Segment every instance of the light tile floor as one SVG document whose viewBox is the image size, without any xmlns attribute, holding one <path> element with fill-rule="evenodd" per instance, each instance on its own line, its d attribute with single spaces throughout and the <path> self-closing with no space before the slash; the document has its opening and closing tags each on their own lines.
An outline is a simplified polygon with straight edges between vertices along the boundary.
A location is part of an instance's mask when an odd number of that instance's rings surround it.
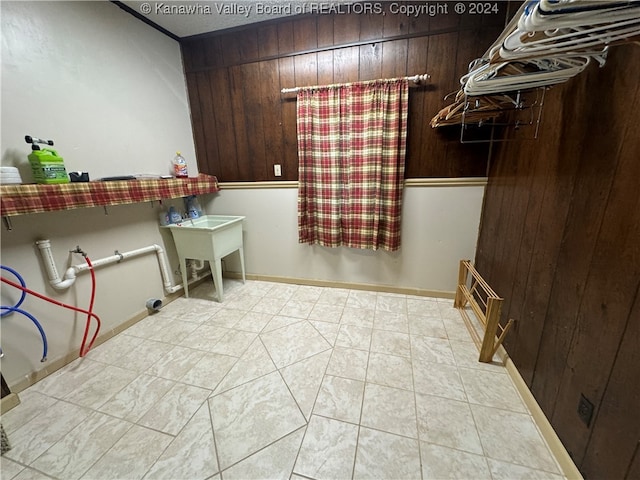
<svg viewBox="0 0 640 480">
<path fill-rule="evenodd" d="M 214 302 L 211 283 L 200 284 L 190 299 L 180 298 L 59 371 L 21 393 L 21 404 L 1 418 L 14 448 L 1 458 L 2 479 L 242 479 L 349 479 L 563 479 L 558 466 L 503 366 L 477 363 L 478 352 L 451 300 L 263 282 L 225 280 L 225 303 Z"/>
</svg>

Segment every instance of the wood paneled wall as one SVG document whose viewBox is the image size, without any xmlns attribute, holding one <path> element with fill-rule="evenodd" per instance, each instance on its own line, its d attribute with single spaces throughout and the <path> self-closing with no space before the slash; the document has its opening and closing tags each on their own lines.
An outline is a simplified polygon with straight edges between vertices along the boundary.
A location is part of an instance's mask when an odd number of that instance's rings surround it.
<svg viewBox="0 0 640 480">
<path fill-rule="evenodd" d="M 448 4 L 448 12 L 414 17 L 391 13 L 387 2 L 385 14 L 332 14 L 296 17 L 215 35 L 192 37 L 181 41 L 188 87 L 199 170 L 216 175 L 220 181 L 297 180 L 297 159 L 295 95 L 282 95 L 279 90 L 288 87 L 337 83 L 428 73 L 433 77 L 427 86 L 411 88 L 406 177 L 458 177 L 486 175 L 488 144 L 460 144 L 458 127 L 433 130 L 428 123 L 438 110 L 447 104 L 443 97 L 459 88 L 459 77 L 467 72 L 469 62 L 482 55 L 503 28 L 508 3 L 498 1 L 500 12 L 486 15 L 459 15 L 453 12 L 453 4 Z M 274 177 L 273 164 L 282 164 L 282 177 Z"/>
<path fill-rule="evenodd" d="M 612 48 L 605 68 L 591 65 L 587 72 L 546 93 L 541 131 L 537 140 L 522 140 L 496 145 L 484 204 L 476 262 L 477 268 L 504 299 L 503 320 L 515 318 L 517 328 L 507 335 L 506 349 L 579 468 L 588 479 L 635 479 L 640 468 L 640 415 L 640 294 L 640 140 L 637 119 L 640 108 L 640 47 L 629 45 Z M 596 406 L 590 426 L 582 422 L 577 412 L 581 393 Z"/>
</svg>

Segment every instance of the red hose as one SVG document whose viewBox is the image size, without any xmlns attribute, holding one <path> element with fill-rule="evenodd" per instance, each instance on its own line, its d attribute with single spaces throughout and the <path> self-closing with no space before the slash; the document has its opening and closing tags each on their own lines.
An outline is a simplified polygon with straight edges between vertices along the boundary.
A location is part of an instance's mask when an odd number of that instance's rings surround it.
<svg viewBox="0 0 640 480">
<path fill-rule="evenodd" d="M 78 312 L 87 314 L 87 320 L 83 339 L 80 350 L 80 357 L 84 357 L 92 347 L 100 330 L 101 324 L 100 318 L 92 312 L 93 305 L 95 297 L 95 273 L 88 257 L 84 257 L 89 265 L 92 278 L 92 291 L 89 310 L 85 310 L 71 305 L 66 304 L 41 294 L 1 276 L 0 280 L 5 283 L 53 304 Z M 98 324 L 96 330 L 90 342 L 88 347 L 85 348 L 90 324 L 90 320 L 93 316 Z"/>
<path fill-rule="evenodd" d="M 81 345 L 80 350 L 80 357 L 83 357 L 91 348 L 97 336 L 100 326 L 100 322 L 98 318 L 98 327 L 88 347 L 85 348 L 86 344 L 86 340 L 89 332 L 95 297 L 96 287 L 96 282 L 94 269 L 89 257 L 85 255 L 84 257 L 89 267 L 90 274 L 91 276 L 92 288 L 90 301 L 85 328 Z"/>
</svg>

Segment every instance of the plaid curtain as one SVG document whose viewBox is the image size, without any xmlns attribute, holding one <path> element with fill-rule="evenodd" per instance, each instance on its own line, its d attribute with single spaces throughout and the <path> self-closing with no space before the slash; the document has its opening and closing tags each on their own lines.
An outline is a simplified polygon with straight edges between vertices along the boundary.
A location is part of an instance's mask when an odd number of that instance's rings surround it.
<svg viewBox="0 0 640 480">
<path fill-rule="evenodd" d="M 389 80 L 306 88 L 299 90 L 297 98 L 297 116 L 299 175 L 298 212 L 299 242 L 333 247 L 344 246 L 355 248 L 393 251 L 400 248 L 400 226 L 405 154 L 408 101 L 408 83 L 406 79 Z"/>
</svg>

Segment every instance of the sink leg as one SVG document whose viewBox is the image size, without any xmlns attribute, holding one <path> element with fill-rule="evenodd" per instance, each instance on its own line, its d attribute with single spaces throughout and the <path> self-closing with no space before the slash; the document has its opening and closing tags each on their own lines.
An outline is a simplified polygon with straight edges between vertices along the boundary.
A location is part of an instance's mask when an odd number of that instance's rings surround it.
<svg viewBox="0 0 640 480">
<path fill-rule="evenodd" d="M 239 250 L 239 254 L 241 267 L 242 277 L 243 283 L 246 283 L 245 274 L 245 269 L 244 258 L 243 247 L 240 247 Z"/>
<path fill-rule="evenodd" d="M 186 258 L 180 257 L 180 269 L 181 271 L 184 290 L 185 296 L 187 298 L 189 298 L 188 284 L 188 276 L 186 264 Z"/>
<path fill-rule="evenodd" d="M 217 294 L 219 302 L 223 302 L 223 290 L 222 271 L 221 258 L 216 258 L 218 259 L 210 260 L 210 264 L 215 287 Z"/>
</svg>

